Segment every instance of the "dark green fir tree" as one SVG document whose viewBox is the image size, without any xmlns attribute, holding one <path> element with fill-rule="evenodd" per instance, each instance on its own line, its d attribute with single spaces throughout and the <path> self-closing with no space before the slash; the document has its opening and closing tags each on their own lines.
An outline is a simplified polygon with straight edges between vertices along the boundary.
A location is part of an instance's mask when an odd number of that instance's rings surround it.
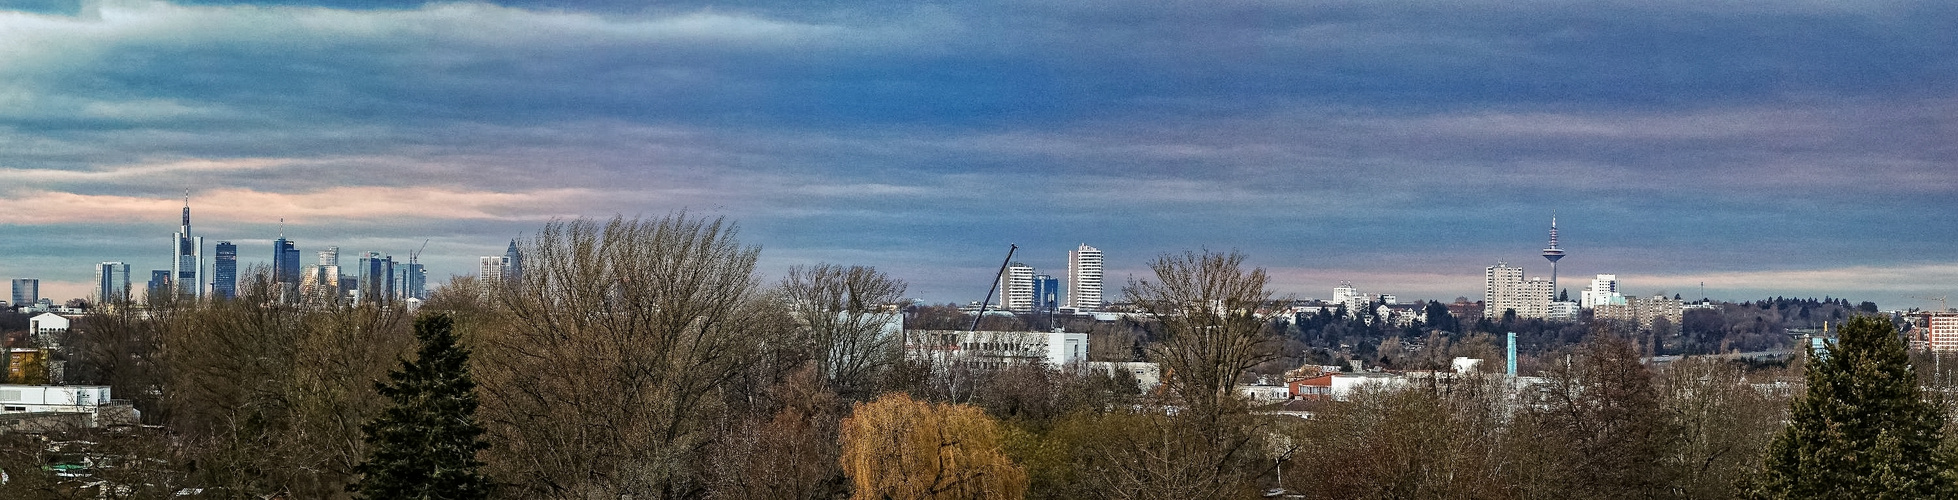
<svg viewBox="0 0 1958 500">
<path fill-rule="evenodd" d="M 1951 479 L 1945 475 L 1950 460 L 1940 446 L 1944 416 L 1936 405 L 1925 398 L 1907 357 L 1905 345 L 1887 317 L 1858 316 L 1843 324 L 1836 345 L 1811 355 L 1806 368 L 1806 391 L 1792 403 L 1789 424 L 1769 446 L 1762 470 L 1749 487 L 1755 498 L 1788 499 L 1832 498 L 1889 499 L 1946 498 L 1953 494 Z"/>
<path fill-rule="evenodd" d="M 363 426 L 370 449 L 367 459 L 356 467 L 362 478 L 347 488 L 365 499 L 479 499 L 488 497 L 493 485 L 482 472 L 477 453 L 489 447 L 482 437 L 484 429 L 473 420 L 478 405 L 474 383 L 468 372 L 468 350 L 456 344 L 451 317 L 435 315 L 416 320 L 415 332 L 421 346 L 415 361 L 403 361 L 400 369 L 389 373 L 389 382 L 376 382 L 378 392 L 393 402 L 379 417 Z"/>
</svg>

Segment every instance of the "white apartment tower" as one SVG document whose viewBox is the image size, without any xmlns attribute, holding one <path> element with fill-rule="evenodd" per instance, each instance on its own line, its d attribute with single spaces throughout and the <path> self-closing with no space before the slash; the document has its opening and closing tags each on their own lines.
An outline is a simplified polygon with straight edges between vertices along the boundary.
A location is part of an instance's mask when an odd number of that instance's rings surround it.
<svg viewBox="0 0 1958 500">
<path fill-rule="evenodd" d="M 1034 304 L 1034 268 L 1023 263 L 1015 262 L 1009 266 L 997 285 L 999 292 L 1001 309 L 1009 311 L 1020 312 L 1032 311 Z"/>
<path fill-rule="evenodd" d="M 1078 311 L 1095 311 L 1100 309 L 1103 301 L 1104 271 L 1103 252 L 1084 243 L 1075 250 L 1069 252 L 1067 276 L 1068 280 L 1068 292 L 1064 306 L 1073 308 Z"/>
<path fill-rule="evenodd" d="M 1499 261 L 1497 265 L 1485 269 L 1485 292 L 1484 317 L 1500 320 L 1508 310 L 1515 310 L 1518 318 L 1546 318 L 1550 316 L 1552 299 L 1554 292 L 1552 282 L 1543 278 L 1524 279 L 1524 269 Z"/>
</svg>

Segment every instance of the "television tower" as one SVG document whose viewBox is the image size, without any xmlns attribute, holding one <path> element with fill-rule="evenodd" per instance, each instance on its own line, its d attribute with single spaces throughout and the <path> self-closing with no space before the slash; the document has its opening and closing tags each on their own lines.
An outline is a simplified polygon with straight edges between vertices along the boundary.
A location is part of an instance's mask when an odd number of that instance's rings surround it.
<svg viewBox="0 0 1958 500">
<path fill-rule="evenodd" d="M 1556 219 L 1553 215 L 1549 231 L 1549 242 L 1548 247 L 1542 250 L 1541 255 L 1549 261 L 1552 265 L 1552 282 L 1551 301 L 1557 300 L 1558 287 L 1557 282 L 1557 262 L 1566 255 L 1565 250 L 1558 248 L 1558 241 Z"/>
</svg>

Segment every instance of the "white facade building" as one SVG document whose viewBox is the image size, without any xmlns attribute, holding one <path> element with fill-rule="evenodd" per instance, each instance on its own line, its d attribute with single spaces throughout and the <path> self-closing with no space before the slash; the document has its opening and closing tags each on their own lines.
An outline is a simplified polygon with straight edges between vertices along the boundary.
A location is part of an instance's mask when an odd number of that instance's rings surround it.
<svg viewBox="0 0 1958 500">
<path fill-rule="evenodd" d="M 1016 262 L 1007 267 L 1005 274 L 1001 276 L 997 285 L 999 293 L 999 304 L 1001 309 L 1017 312 L 1023 312 L 1032 311 L 1034 304 L 1034 268 L 1022 263 Z"/>
<path fill-rule="evenodd" d="M 1012 365 L 1043 363 L 1055 367 L 1064 367 L 1087 360 L 1088 337 L 1085 333 L 934 330 L 905 330 L 906 355 L 914 359 L 929 358 L 932 362 L 982 369 L 997 369 Z"/>
<path fill-rule="evenodd" d="M 1071 307 L 1078 311 L 1096 311 L 1100 309 L 1103 301 L 1104 271 L 1103 252 L 1084 243 L 1075 250 L 1069 252 L 1067 277 L 1068 281 L 1068 292 L 1066 301 L 1063 307 Z"/>
<path fill-rule="evenodd" d="M 1616 276 L 1611 274 L 1599 274 L 1593 279 L 1588 287 L 1581 293 L 1580 304 L 1583 308 L 1594 308 L 1604 305 L 1622 305 L 1626 303 L 1623 295 L 1619 292 Z"/>
<path fill-rule="evenodd" d="M 1524 280 L 1524 268 L 1511 266 L 1500 260 L 1497 265 L 1485 268 L 1485 306 L 1483 312 L 1485 318 L 1500 320 L 1508 310 L 1514 310 L 1518 318 L 1535 319 L 1549 318 L 1554 286 L 1549 280 L 1540 277 Z"/>
</svg>

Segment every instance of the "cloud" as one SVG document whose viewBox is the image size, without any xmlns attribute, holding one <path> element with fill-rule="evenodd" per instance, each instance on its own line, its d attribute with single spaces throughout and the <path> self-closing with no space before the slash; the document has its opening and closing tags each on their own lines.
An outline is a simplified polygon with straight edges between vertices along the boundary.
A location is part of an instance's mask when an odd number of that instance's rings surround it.
<svg viewBox="0 0 1958 500">
<path fill-rule="evenodd" d="M 1323 2 L 1019 2 L 918 5 L 881 2 L 482 2 L 105 0 L 75 7 L 0 11 L 0 191 L 15 255 L 43 255 L 84 233 L 168 234 L 184 187 L 194 187 L 200 225 L 223 237 L 266 236 L 280 215 L 307 241 L 405 247 L 430 234 L 447 240 L 429 258 L 467 268 L 471 237 L 489 248 L 552 217 L 651 214 L 687 209 L 739 219 L 773 263 L 836 258 L 908 271 L 933 300 L 965 299 L 971 278 L 937 270 L 993 267 L 995 249 L 1018 242 L 1048 261 L 1083 240 L 1132 259 L 1191 248 L 1241 248 L 1313 291 L 1339 276 L 1374 276 L 1448 298 L 1476 288 L 1442 279 L 1501 258 L 1530 258 L 1548 214 L 1563 215 L 1577 253 L 1566 270 L 1595 267 L 1629 275 L 1901 265 L 1956 257 L 1946 248 L 1958 227 L 1929 215 L 1957 209 L 1958 98 L 1948 84 L 1958 69 L 1957 9 L 1943 2 Z M 100 243 L 88 259 L 116 257 Z"/>
<path fill-rule="evenodd" d="M 241 189 L 218 189 L 199 194 L 192 200 L 196 220 L 228 222 L 282 218 L 292 223 L 307 224 L 323 220 L 454 219 L 535 220 L 552 216 L 577 216 L 575 212 L 552 213 L 604 193 L 573 189 L 551 189 L 517 193 L 471 192 L 421 188 L 346 187 L 303 193 L 275 193 Z M 0 201 L 0 212 L 8 213 L 14 224 L 43 225 L 156 220 L 158 214 L 174 213 L 182 207 L 183 200 L 104 195 L 86 195 L 60 192 L 34 191 L 17 193 Z"/>
</svg>

